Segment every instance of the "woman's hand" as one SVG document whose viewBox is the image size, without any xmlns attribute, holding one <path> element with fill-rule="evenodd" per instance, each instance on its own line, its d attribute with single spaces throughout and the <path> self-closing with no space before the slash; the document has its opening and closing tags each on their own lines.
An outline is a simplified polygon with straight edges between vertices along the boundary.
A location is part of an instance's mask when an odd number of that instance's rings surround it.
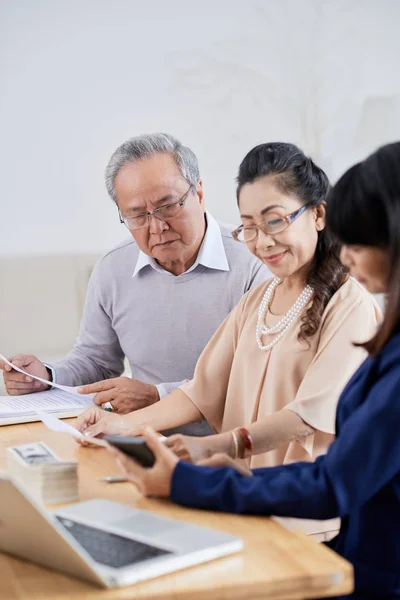
<svg viewBox="0 0 400 600">
<path fill-rule="evenodd" d="M 173 473 L 179 458 L 172 451 L 165 447 L 165 443 L 160 441 L 153 429 L 147 426 L 144 430 L 143 436 L 149 448 L 153 451 L 155 458 L 155 462 L 152 468 L 144 468 L 137 462 L 115 448 L 110 447 L 109 451 L 113 454 L 127 479 L 136 486 L 141 493 L 145 496 L 170 497 L 171 484 Z"/>
<path fill-rule="evenodd" d="M 138 380 L 127 377 L 118 377 L 82 386 L 78 390 L 80 394 L 95 394 L 94 403 L 99 406 L 108 402 L 112 403 L 113 410 L 119 414 L 126 414 L 130 412 L 144 408 L 159 401 L 159 396 L 157 388 L 154 385 L 146 384 Z"/>
<path fill-rule="evenodd" d="M 244 476 L 249 477 L 253 476 L 252 471 L 242 464 L 234 460 L 233 458 L 226 454 L 218 453 L 205 460 L 201 460 L 197 463 L 199 466 L 220 467 L 229 467 L 235 469 L 239 473 Z"/>
<path fill-rule="evenodd" d="M 90 441 L 90 437 L 95 437 L 109 434 L 124 435 L 133 435 L 136 433 L 123 416 L 105 411 L 97 407 L 92 407 L 88 409 L 77 418 L 75 425 L 76 429 L 80 431 L 88 438 L 87 442 L 83 440 L 79 440 L 77 441 L 83 445 L 89 445 Z"/>
<path fill-rule="evenodd" d="M 169 448 L 182 460 L 188 462 L 195 462 L 209 457 L 212 455 L 212 451 L 210 447 L 209 438 L 214 436 L 197 437 L 178 434 L 173 434 L 165 440 L 164 445 Z"/>
</svg>

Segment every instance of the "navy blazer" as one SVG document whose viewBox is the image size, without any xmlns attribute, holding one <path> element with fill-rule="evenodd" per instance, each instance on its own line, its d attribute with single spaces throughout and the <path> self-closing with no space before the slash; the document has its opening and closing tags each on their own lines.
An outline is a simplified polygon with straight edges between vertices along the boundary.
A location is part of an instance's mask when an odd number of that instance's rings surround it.
<svg viewBox="0 0 400 600">
<path fill-rule="evenodd" d="M 375 358 L 368 357 L 346 386 L 338 403 L 336 426 L 337 437 L 325 456 L 320 457 L 313 463 L 300 462 L 271 468 L 255 469 L 253 477 L 244 477 L 231 468 L 198 467 L 187 463 L 179 462 L 173 474 L 171 497 L 175 502 L 192 507 L 246 514 L 290 516 L 301 518 L 328 519 L 340 516 L 342 520 L 340 534 L 328 545 L 354 564 L 357 597 L 400 598 L 400 333 L 396 333 Z"/>
</svg>

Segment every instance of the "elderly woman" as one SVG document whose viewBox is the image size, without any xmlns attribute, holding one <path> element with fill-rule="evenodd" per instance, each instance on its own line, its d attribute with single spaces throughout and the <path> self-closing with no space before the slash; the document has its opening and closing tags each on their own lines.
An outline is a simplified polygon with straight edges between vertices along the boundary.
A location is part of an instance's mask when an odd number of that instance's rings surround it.
<svg viewBox="0 0 400 600">
<path fill-rule="evenodd" d="M 123 416 L 105 412 L 97 408 L 90 409 L 77 420 L 77 427 L 89 436 L 108 433 L 137 434 L 145 424 L 161 431 L 206 417 L 217 435 L 205 438 L 171 437 L 167 443 L 181 456 L 198 460 L 217 452 L 224 452 L 235 458 L 249 458 L 250 467 L 274 466 L 300 460 L 312 461 L 326 452 L 334 437 L 337 400 L 346 382 L 365 357 L 365 350 L 352 342 L 363 341 L 375 333 L 379 312 L 371 296 L 348 272 L 339 259 L 340 248 L 325 227 L 326 198 L 330 188 L 326 174 L 294 145 L 281 143 L 259 145 L 248 153 L 239 168 L 237 195 L 242 224 L 233 234 L 236 239 L 243 243 L 269 267 L 275 277 L 246 294 L 213 336 L 198 360 L 193 380 L 152 406 Z"/>
<path fill-rule="evenodd" d="M 177 502 L 188 506 L 239 513 L 291 515 L 297 517 L 325 519 L 339 515 L 343 519 L 340 534 L 328 545 L 353 563 L 355 575 L 355 592 L 351 599 L 400 599 L 400 398 L 400 142 L 382 148 L 365 160 L 351 168 L 336 184 L 328 204 L 328 223 L 343 243 L 342 260 L 372 293 L 387 293 L 387 304 L 383 325 L 364 346 L 370 355 L 347 384 L 339 400 L 337 415 L 337 438 L 326 453 L 313 464 L 303 462 L 245 473 L 249 478 L 237 473 L 238 467 L 230 457 L 217 455 L 206 461 L 209 466 L 228 465 L 235 468 L 203 468 L 182 463 L 149 432 L 145 435 L 157 458 L 153 469 L 145 469 L 115 451 L 128 474 L 146 495 L 170 496 Z"/>
</svg>

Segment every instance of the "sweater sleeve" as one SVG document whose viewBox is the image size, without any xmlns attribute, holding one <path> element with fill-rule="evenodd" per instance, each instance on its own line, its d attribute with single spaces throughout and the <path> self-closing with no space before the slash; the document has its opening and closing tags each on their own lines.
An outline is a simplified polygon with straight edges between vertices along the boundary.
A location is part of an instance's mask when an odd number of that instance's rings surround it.
<svg viewBox="0 0 400 600">
<path fill-rule="evenodd" d="M 102 298 L 101 262 L 98 262 L 93 272 L 89 284 L 79 334 L 73 349 L 66 357 L 50 365 L 55 372 L 56 381 L 61 384 L 74 386 L 87 384 L 102 380 L 120 376 L 124 369 L 124 355 L 110 317 L 104 308 Z"/>
<path fill-rule="evenodd" d="M 396 365 L 372 386 L 364 402 L 345 422 L 336 441 L 332 444 L 326 455 L 319 458 L 313 463 L 297 463 L 266 469 L 256 470 L 253 477 L 243 477 L 231 468 L 208 468 L 178 463 L 173 476 L 171 496 L 175 502 L 193 507 L 227 512 L 284 516 L 301 518 L 326 519 L 345 516 L 366 502 L 393 479 L 400 471 L 400 403 L 399 399 L 400 379 L 400 365 Z"/>
</svg>

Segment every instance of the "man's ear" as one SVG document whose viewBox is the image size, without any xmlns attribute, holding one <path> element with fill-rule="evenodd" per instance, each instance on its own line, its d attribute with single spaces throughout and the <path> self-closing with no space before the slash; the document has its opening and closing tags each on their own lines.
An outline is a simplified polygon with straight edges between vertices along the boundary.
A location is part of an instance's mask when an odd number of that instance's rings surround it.
<svg viewBox="0 0 400 600">
<path fill-rule="evenodd" d="M 200 179 L 197 184 L 196 187 L 196 193 L 198 197 L 199 201 L 201 205 L 204 205 L 204 198 L 203 183 L 201 179 Z"/>
</svg>

